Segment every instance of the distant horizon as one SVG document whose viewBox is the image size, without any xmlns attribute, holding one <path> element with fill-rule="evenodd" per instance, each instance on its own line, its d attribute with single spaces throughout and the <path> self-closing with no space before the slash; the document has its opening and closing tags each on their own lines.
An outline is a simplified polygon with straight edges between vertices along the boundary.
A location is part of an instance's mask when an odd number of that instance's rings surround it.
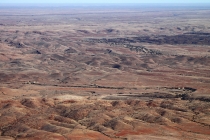
<svg viewBox="0 0 210 140">
<path fill-rule="evenodd" d="M 121 7 L 143 7 L 147 8 L 151 7 L 160 8 L 178 7 L 182 8 L 185 7 L 194 8 L 205 8 L 209 9 L 210 7 L 210 3 L 0 3 L 0 7 L 41 7 L 62 7 L 97 7 L 116 7 L 114 6 Z"/>
<path fill-rule="evenodd" d="M 155 0 L 147 0 L 146 2 L 142 0 L 105 0 L 96 1 L 98 0 L 79 0 L 75 1 L 71 0 L 15 0 L 17 1 L 11 0 L 1 0 L 0 3 L 0 7 L 28 7 L 66 7 L 70 6 L 77 7 L 94 7 L 105 6 L 105 7 L 109 6 L 113 6 L 132 7 L 130 6 L 139 7 L 143 6 L 146 7 L 203 7 L 207 8 L 210 7 L 210 1 L 208 0 L 184 0 L 186 1 L 180 0 Z"/>
</svg>

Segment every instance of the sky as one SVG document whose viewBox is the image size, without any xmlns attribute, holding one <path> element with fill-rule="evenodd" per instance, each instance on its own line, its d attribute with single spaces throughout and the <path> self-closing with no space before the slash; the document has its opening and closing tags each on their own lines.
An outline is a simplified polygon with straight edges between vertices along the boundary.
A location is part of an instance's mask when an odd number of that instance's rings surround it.
<svg viewBox="0 0 210 140">
<path fill-rule="evenodd" d="M 3 3 L 12 3 L 10 4 L 15 3 L 210 3 L 210 0 L 0 0 L 0 4 Z"/>
</svg>

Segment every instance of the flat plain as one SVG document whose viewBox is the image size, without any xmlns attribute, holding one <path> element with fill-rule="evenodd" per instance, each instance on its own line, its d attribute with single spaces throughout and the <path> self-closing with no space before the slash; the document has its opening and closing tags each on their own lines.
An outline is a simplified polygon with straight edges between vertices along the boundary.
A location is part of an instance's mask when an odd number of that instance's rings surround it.
<svg viewBox="0 0 210 140">
<path fill-rule="evenodd" d="M 55 7 L 0 7 L 0 14 L 0 140 L 87 140 L 139 140 L 210 140 L 210 7 L 165 7 L 109 6 Z"/>
</svg>

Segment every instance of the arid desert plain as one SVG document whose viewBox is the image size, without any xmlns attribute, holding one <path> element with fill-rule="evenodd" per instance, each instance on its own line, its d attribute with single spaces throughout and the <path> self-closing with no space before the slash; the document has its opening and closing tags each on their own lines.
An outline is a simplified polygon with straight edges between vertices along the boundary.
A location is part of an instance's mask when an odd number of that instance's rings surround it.
<svg viewBox="0 0 210 140">
<path fill-rule="evenodd" d="M 168 7 L 118 6 L 94 6 L 32 7 L 0 7 L 0 13 L 0 140 L 210 140 L 210 7 Z"/>
</svg>

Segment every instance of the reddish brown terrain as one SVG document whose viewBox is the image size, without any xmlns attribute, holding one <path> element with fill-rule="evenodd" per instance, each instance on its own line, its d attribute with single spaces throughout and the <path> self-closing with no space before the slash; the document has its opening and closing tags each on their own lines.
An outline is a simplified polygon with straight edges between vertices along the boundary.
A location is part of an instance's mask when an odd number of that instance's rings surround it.
<svg viewBox="0 0 210 140">
<path fill-rule="evenodd" d="M 170 8 L 114 7 L 56 7 L 52 8 L 36 7 L 26 8 L 5 7 L 0 9 L 0 136 L 0 140 L 140 140 L 210 140 L 210 8 Z"/>
</svg>

